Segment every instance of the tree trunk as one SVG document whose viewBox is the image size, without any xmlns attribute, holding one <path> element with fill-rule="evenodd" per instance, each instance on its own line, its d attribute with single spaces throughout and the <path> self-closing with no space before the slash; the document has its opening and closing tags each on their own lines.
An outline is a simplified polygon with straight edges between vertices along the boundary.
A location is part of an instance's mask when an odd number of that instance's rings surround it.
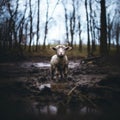
<svg viewBox="0 0 120 120">
<path fill-rule="evenodd" d="M 79 17 L 78 21 L 78 25 L 79 37 L 79 51 L 82 52 L 82 45 L 81 34 L 82 30 L 81 30 L 80 17 Z"/>
<path fill-rule="evenodd" d="M 93 12 L 92 6 L 92 2 L 93 1 L 89 0 L 90 12 L 90 26 L 91 38 L 92 44 L 91 53 L 93 54 L 95 51 L 95 26 Z"/>
<path fill-rule="evenodd" d="M 70 18 L 70 28 L 71 40 L 70 44 L 73 48 L 74 35 L 75 31 L 75 21 L 76 23 L 75 16 L 75 12 L 76 14 L 75 7 L 75 2 L 76 1 L 72 0 L 73 7 L 73 11 Z"/>
<path fill-rule="evenodd" d="M 119 44 L 120 40 L 119 42 L 120 31 L 120 27 L 119 22 L 116 27 L 116 53 L 119 53 L 120 52 L 119 47 L 120 47 Z"/>
<path fill-rule="evenodd" d="M 88 39 L 87 44 L 87 51 L 89 57 L 90 54 L 90 41 L 89 28 L 89 20 L 88 13 L 87 4 L 87 0 L 85 0 L 85 5 L 86 13 L 87 25 L 87 35 Z"/>
<path fill-rule="evenodd" d="M 46 18 L 45 26 L 44 35 L 43 48 L 43 50 L 46 46 L 46 40 L 48 32 L 48 18 L 49 6 L 48 0 L 47 1 L 47 5 Z"/>
<path fill-rule="evenodd" d="M 66 34 L 66 41 L 69 42 L 69 38 L 68 25 L 68 18 L 66 6 L 65 7 L 64 2 L 63 4 L 65 13 L 65 22 Z"/>
<path fill-rule="evenodd" d="M 38 6 L 37 10 L 38 8 L 37 15 L 37 33 L 36 46 L 36 51 L 38 51 L 38 44 L 39 38 L 40 37 L 39 34 L 40 29 L 39 31 L 40 18 L 40 11 L 39 13 L 40 7 L 40 0 L 38 0 L 38 4 L 37 2 Z"/>
<path fill-rule="evenodd" d="M 33 27 L 32 26 L 33 23 L 32 12 L 31 0 L 29 0 L 29 5 L 30 9 L 29 13 L 30 11 L 29 15 L 30 13 L 29 18 L 30 16 L 30 35 L 29 48 L 29 52 L 31 52 L 31 48 L 32 38 Z"/>
<path fill-rule="evenodd" d="M 27 36 L 28 28 L 28 23 L 26 23 L 25 26 L 25 44 L 24 48 L 26 51 L 27 45 L 27 40 L 28 34 Z"/>
<path fill-rule="evenodd" d="M 70 33 L 71 37 L 70 46 L 74 47 L 73 46 L 73 34 L 74 36 L 73 29 L 73 24 L 72 17 L 70 17 Z"/>
<path fill-rule="evenodd" d="M 103 57 L 104 56 L 108 55 L 107 46 L 107 31 L 106 18 L 106 13 L 105 0 L 101 0 L 100 4 L 101 2 L 101 14 L 100 18 L 101 24 L 100 37 L 100 53 Z"/>
</svg>

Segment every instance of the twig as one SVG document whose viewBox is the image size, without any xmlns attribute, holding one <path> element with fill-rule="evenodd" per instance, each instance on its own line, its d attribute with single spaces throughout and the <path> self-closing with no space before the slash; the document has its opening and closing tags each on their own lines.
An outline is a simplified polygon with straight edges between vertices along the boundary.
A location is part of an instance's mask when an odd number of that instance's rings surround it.
<svg viewBox="0 0 120 120">
<path fill-rule="evenodd" d="M 94 107 L 96 107 L 96 103 L 95 105 L 89 98 L 84 95 L 79 91 L 79 98 L 81 96 L 82 97 L 86 100 Z M 70 96 L 73 91 L 80 85 L 78 84 L 72 88 L 68 93 L 67 95 Z M 69 99 L 69 101 L 70 101 L 70 100 Z"/>
<path fill-rule="evenodd" d="M 80 97 L 81 96 L 85 99 L 94 107 L 96 107 L 96 104 L 91 101 L 93 100 L 90 100 L 87 96 L 83 95 L 80 91 L 79 95 L 80 93 Z"/>
<path fill-rule="evenodd" d="M 70 90 L 67 95 L 69 96 L 78 86 L 80 84 L 78 84 Z"/>
</svg>

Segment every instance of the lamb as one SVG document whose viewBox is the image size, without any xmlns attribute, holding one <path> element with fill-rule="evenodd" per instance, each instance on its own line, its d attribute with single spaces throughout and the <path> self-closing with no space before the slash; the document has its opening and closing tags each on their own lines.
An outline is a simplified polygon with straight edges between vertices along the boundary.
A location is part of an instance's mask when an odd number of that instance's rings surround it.
<svg viewBox="0 0 120 120">
<path fill-rule="evenodd" d="M 68 58 L 66 54 L 64 53 L 68 50 L 71 50 L 73 48 L 69 46 L 59 45 L 55 46 L 57 47 L 52 47 L 52 49 L 56 51 L 56 54 L 52 56 L 50 63 L 51 65 L 51 79 L 54 79 L 54 75 L 56 74 L 56 79 L 60 78 L 59 77 L 60 75 L 61 79 L 66 78 L 67 78 L 68 68 Z"/>
</svg>

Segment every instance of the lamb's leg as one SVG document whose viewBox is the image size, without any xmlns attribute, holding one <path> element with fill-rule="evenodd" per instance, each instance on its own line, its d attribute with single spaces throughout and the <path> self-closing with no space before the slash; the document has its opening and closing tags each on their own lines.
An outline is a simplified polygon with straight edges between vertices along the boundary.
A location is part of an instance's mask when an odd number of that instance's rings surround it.
<svg viewBox="0 0 120 120">
<path fill-rule="evenodd" d="M 52 73 L 51 78 L 53 81 L 54 77 L 54 71 L 52 69 Z"/>
<path fill-rule="evenodd" d="M 51 68 L 51 78 L 53 81 L 54 77 L 55 70 L 52 66 Z"/>
<path fill-rule="evenodd" d="M 61 69 L 60 71 L 61 81 L 63 78 L 63 73 Z"/>
<path fill-rule="evenodd" d="M 56 70 L 56 81 L 58 81 L 59 77 L 59 72 L 60 71 Z"/>
<path fill-rule="evenodd" d="M 68 67 L 68 65 L 66 65 L 64 69 L 64 78 L 67 79 Z"/>
</svg>

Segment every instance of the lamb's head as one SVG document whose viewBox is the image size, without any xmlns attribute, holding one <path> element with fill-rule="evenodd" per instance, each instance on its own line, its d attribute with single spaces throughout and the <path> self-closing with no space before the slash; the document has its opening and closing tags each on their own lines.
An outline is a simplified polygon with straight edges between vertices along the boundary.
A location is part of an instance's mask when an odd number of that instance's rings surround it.
<svg viewBox="0 0 120 120">
<path fill-rule="evenodd" d="M 53 50 L 55 50 L 58 57 L 62 57 L 65 56 L 65 52 L 68 50 L 71 50 L 73 48 L 69 46 L 59 45 L 55 46 L 57 47 L 52 47 Z"/>
</svg>

